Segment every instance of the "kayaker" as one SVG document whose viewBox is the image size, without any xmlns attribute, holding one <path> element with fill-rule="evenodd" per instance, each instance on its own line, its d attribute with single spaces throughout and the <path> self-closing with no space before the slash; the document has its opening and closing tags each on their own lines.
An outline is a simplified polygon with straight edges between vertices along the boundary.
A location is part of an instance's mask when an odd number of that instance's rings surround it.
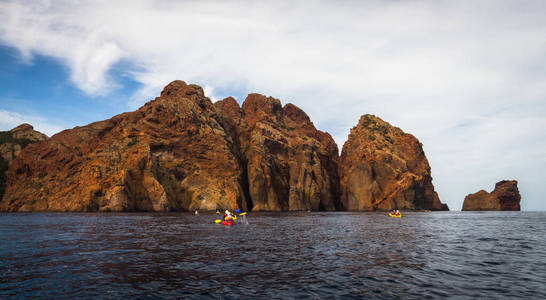
<svg viewBox="0 0 546 300">
<path fill-rule="evenodd" d="M 233 218 L 231 212 L 228 210 L 225 211 L 224 220 L 226 221 L 233 220 Z"/>
<path fill-rule="evenodd" d="M 395 215 L 397 216 L 401 215 L 400 214 L 399 210 L 396 210 Z"/>
</svg>

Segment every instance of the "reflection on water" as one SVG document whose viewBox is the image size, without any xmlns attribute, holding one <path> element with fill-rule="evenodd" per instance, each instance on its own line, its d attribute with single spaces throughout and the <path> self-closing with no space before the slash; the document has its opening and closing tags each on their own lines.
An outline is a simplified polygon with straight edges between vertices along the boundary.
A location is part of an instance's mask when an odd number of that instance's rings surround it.
<svg viewBox="0 0 546 300">
<path fill-rule="evenodd" d="M 426 213 L 406 213 L 402 219 L 388 217 L 383 213 L 303 213 L 249 213 L 247 225 L 226 226 L 214 224 L 215 214 L 202 213 L 196 216 L 189 213 L 155 214 L 55 214 L 0 214 L 0 297 L 84 297 L 119 298 L 123 297 L 248 298 L 340 297 L 369 298 L 442 298 L 450 296 L 485 298 L 521 297 L 546 298 L 546 256 L 546 213 L 516 212 L 467 213 L 452 212 Z"/>
</svg>

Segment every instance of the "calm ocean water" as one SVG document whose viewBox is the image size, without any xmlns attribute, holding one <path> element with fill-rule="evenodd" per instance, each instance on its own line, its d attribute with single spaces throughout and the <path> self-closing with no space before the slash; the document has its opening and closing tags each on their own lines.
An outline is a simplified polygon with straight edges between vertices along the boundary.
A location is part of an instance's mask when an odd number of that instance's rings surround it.
<svg viewBox="0 0 546 300">
<path fill-rule="evenodd" d="M 249 213 L 248 224 L 230 227 L 214 224 L 215 214 L 173 213 L 169 214 L 143 213 L 110 214 L 92 213 L 56 213 L 0 214 L 0 298 L 141 298 L 265 298 L 414 298 L 472 298 L 489 299 L 512 298 L 546 299 L 546 212 L 463 212 L 405 213 L 402 219 L 388 217 L 385 213 L 303 213 Z"/>
</svg>

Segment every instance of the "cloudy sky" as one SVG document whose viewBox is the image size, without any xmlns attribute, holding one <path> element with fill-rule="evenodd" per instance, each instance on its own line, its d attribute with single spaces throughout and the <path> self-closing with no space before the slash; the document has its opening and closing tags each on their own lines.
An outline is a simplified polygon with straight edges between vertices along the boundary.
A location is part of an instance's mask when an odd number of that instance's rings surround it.
<svg viewBox="0 0 546 300">
<path fill-rule="evenodd" d="M 518 179 L 523 210 L 546 210 L 546 1 L 8 1 L 0 0 L 0 130 L 6 130 L 26 121 L 49 136 L 64 129 L 108 118 L 125 111 L 133 110 L 158 95 L 163 86 L 176 78 L 201 85 L 213 101 L 232 95 L 241 103 L 249 92 L 258 92 L 295 104 L 307 112 L 318 129 L 330 132 L 340 148 L 362 113 L 374 114 L 420 139 L 432 168 L 433 181 L 441 199 L 453 210 L 460 210 L 465 195 L 483 189 L 491 191 L 498 180 Z"/>
</svg>

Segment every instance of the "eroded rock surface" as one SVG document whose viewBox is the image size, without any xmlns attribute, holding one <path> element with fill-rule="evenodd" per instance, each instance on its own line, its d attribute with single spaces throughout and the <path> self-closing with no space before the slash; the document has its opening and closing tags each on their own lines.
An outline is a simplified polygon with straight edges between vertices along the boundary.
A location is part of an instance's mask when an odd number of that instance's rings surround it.
<svg viewBox="0 0 546 300">
<path fill-rule="evenodd" d="M 491 193 L 481 190 L 473 194 L 470 194 L 465 197 L 462 210 L 465 211 L 520 211 L 520 203 L 521 197 L 517 185 L 517 181 L 513 180 L 504 180 L 496 183 L 495 188 Z"/>
<path fill-rule="evenodd" d="M 175 80 L 165 87 L 160 96 L 135 111 L 121 114 L 107 120 L 64 131 L 41 143 L 29 145 L 10 165 L 6 192 L 0 204 L 1 211 L 151 211 L 237 209 L 260 211 L 314 210 L 387 210 L 392 208 L 411 210 L 447 210 L 434 191 L 429 165 L 418 140 L 374 116 L 365 115 L 351 132 L 339 159 L 337 146 L 329 133 L 317 130 L 307 114 L 293 104 L 282 105 L 279 99 L 251 93 L 241 106 L 232 97 L 213 103 L 205 96 L 201 87 Z M 14 133 L 26 138 L 33 137 L 20 132 Z"/>
<path fill-rule="evenodd" d="M 61 132 L 44 143 L 29 146 L 10 167 L 6 194 L 0 204 L 0 210 L 9 211 L 158 211 L 229 208 L 251 210 L 334 210 L 338 204 L 337 147 L 329 134 L 317 131 L 306 114 L 294 105 L 288 104 L 282 107 L 279 100 L 256 94 L 249 95 L 241 108 L 232 97 L 213 104 L 198 86 L 175 81 L 166 86 L 159 97 L 133 112 L 124 113 L 107 120 Z"/>
<path fill-rule="evenodd" d="M 314 210 L 335 210 L 338 204 L 337 146 L 329 134 L 317 130 L 306 114 L 293 104 L 287 104 L 283 107 L 278 99 L 257 94 L 250 94 L 240 108 L 233 98 L 228 98 L 215 104 L 223 115 L 228 124 L 225 126 L 233 137 L 234 152 L 238 154 L 247 181 L 243 185 L 248 188 L 248 207 L 255 211 Z"/>
<path fill-rule="evenodd" d="M 0 201 L 2 198 L 6 184 L 6 172 L 10 163 L 16 158 L 27 145 L 43 141 L 48 138 L 46 135 L 34 130 L 32 125 L 24 123 L 8 131 L 4 131 L 0 132 Z"/>
<path fill-rule="evenodd" d="M 166 86 L 159 97 L 133 112 L 124 113 L 107 120 L 64 131 L 55 135 L 46 142 L 29 146 L 10 166 L 6 193 L 0 206 L 0 210 L 17 211 L 34 211 L 38 210 L 59 211 L 158 211 L 227 208 L 236 208 L 240 202 L 245 201 L 239 178 L 241 171 L 228 143 L 229 138 L 221 125 L 213 105 L 199 86 L 186 84 L 182 81 L 175 81 Z"/>
<path fill-rule="evenodd" d="M 341 194 L 341 203 L 345 209 L 355 211 L 365 211 L 398 209 L 405 210 L 448 210 L 447 205 L 441 203 L 438 196 L 433 187 L 430 166 L 420 143 L 413 135 L 405 133 L 400 129 L 372 115 L 363 115 L 360 119 L 358 125 L 352 128 L 348 139 L 343 147 L 339 167 Z"/>
</svg>

